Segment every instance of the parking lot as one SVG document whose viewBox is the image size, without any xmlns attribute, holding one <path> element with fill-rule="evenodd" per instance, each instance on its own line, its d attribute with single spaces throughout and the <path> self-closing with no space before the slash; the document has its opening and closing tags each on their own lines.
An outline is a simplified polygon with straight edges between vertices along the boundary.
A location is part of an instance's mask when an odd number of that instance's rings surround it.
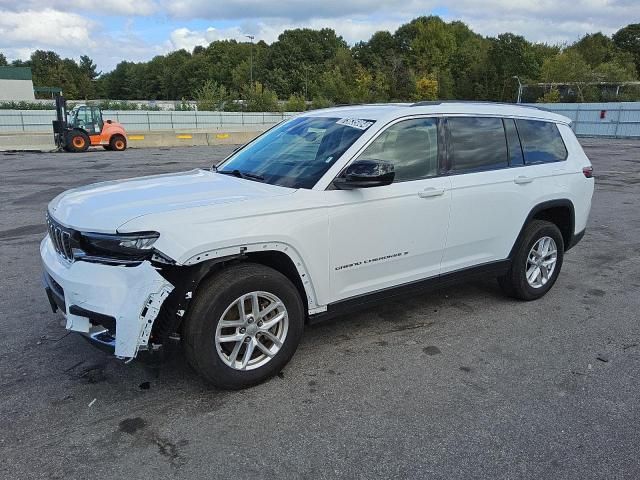
<svg viewBox="0 0 640 480">
<path fill-rule="evenodd" d="M 0 478 L 8 478 L 420 478 L 603 478 L 639 478 L 640 400 L 640 141 L 591 139 L 582 141 L 595 169 L 596 189 L 590 221 L 583 241 L 568 253 L 557 284 L 541 301 L 525 303 L 505 298 L 491 279 L 387 304 L 308 328 L 294 359 L 278 377 L 252 389 L 236 392 L 219 391 L 205 385 L 188 366 L 180 353 L 158 368 L 136 362 L 125 364 L 100 352 L 61 326 L 61 317 L 52 314 L 40 282 L 39 242 L 44 235 L 44 214 L 48 200 L 68 188 L 104 180 L 206 167 L 231 152 L 231 146 L 133 150 L 121 153 L 93 151 L 82 154 L 17 153 L 0 155 Z"/>
</svg>

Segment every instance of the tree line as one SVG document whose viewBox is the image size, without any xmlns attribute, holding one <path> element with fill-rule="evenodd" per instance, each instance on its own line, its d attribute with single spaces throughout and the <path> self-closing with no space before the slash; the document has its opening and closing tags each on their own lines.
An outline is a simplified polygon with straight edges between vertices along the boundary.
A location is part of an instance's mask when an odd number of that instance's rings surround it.
<svg viewBox="0 0 640 480">
<path fill-rule="evenodd" d="M 112 71 L 104 73 L 98 71 L 92 59 L 84 54 L 78 61 L 61 57 L 53 51 L 35 51 L 27 61 L 13 61 L 11 65 L 31 67 L 35 86 L 61 87 L 69 99 L 96 99 L 196 100 L 201 109 L 234 109 L 271 110 L 277 108 L 279 98 L 300 109 L 311 102 L 316 107 L 348 103 L 452 99 L 515 101 L 519 78 L 522 83 L 555 83 L 564 85 L 528 88 L 523 91 L 523 101 L 596 101 L 640 99 L 640 89 L 636 86 L 618 87 L 601 83 L 637 81 L 640 73 L 640 24 L 630 24 L 610 36 L 600 33 L 587 34 L 572 44 L 558 45 L 531 42 L 510 32 L 490 38 L 477 34 L 461 21 L 446 22 L 436 16 L 418 17 L 393 32 L 379 31 L 367 41 L 350 46 L 331 28 L 316 30 L 304 28 L 285 31 L 270 45 L 261 40 L 255 44 L 231 40 L 215 41 L 206 46 L 198 46 L 191 52 L 182 49 L 139 63 L 123 61 Z M 0 64 L 7 64 L 6 58 L 0 53 Z"/>
</svg>

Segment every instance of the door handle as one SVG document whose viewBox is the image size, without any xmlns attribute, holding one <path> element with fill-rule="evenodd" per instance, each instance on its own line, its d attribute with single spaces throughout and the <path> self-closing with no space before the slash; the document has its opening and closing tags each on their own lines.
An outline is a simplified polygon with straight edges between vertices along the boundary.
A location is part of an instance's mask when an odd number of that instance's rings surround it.
<svg viewBox="0 0 640 480">
<path fill-rule="evenodd" d="M 444 194 L 445 190 L 444 188 L 435 188 L 431 187 L 423 190 L 418 193 L 419 198 L 428 198 L 433 197 L 440 196 Z"/>
<path fill-rule="evenodd" d="M 530 177 L 523 176 L 519 176 L 514 179 L 514 183 L 519 184 L 525 184 L 533 182 L 534 179 Z"/>
</svg>

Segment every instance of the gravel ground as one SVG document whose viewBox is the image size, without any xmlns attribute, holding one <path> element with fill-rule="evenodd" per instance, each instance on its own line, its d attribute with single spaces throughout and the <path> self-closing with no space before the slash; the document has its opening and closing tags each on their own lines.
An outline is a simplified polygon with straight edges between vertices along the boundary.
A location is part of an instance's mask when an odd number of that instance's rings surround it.
<svg viewBox="0 0 640 480">
<path fill-rule="evenodd" d="M 540 301 L 524 303 L 504 298 L 493 280 L 459 286 L 421 297 L 384 305 L 308 328 L 297 354 L 280 376 L 258 387 L 238 392 L 220 392 L 204 384 L 189 368 L 180 352 L 159 369 L 137 362 L 126 365 L 94 349 L 79 336 L 65 333 L 58 316 L 52 314 L 40 283 L 38 245 L 44 233 L 43 216 L 47 202 L 62 190 L 91 182 L 207 166 L 226 155 L 232 147 L 130 150 L 122 154 L 100 151 L 77 154 L 0 154 L 0 459 L 0 478 L 269 478 L 573 478 L 640 479 L 639 455 L 640 433 L 640 327 L 637 316 L 640 309 L 640 141 L 584 140 L 586 150 L 595 166 L 597 187 L 586 237 L 567 257 L 557 285 Z"/>
</svg>

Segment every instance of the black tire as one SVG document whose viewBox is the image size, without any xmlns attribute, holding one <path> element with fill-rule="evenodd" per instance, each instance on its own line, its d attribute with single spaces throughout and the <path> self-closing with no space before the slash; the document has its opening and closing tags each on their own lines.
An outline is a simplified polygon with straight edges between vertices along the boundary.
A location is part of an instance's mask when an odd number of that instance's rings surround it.
<svg viewBox="0 0 640 480">
<path fill-rule="evenodd" d="M 220 388 L 233 390 L 253 386 L 279 373 L 295 353 L 303 333 L 305 320 L 304 304 L 296 287 L 289 279 L 279 272 L 263 265 L 251 263 L 241 263 L 222 270 L 203 282 L 198 289 L 185 321 L 183 332 L 183 344 L 187 360 L 196 371 L 209 382 Z M 267 363 L 252 370 L 237 370 L 226 364 L 218 354 L 215 341 L 216 329 L 225 310 L 242 295 L 256 291 L 268 292 L 278 297 L 285 306 L 289 322 L 287 334 L 281 347 Z"/>
<path fill-rule="evenodd" d="M 70 152 L 78 153 L 87 151 L 91 144 L 90 139 L 87 133 L 81 130 L 72 130 L 66 134 L 66 146 Z"/>
<path fill-rule="evenodd" d="M 511 297 L 527 301 L 538 299 L 545 295 L 552 287 L 556 281 L 562 267 L 564 252 L 564 242 L 561 232 L 555 224 L 541 220 L 532 220 L 525 228 L 512 261 L 509 271 L 503 276 L 498 278 L 498 282 L 504 293 Z M 553 239 L 557 248 L 557 257 L 555 267 L 547 282 L 538 288 L 531 286 L 527 280 L 526 275 L 528 257 L 533 246 L 543 237 L 549 237 Z"/>
<path fill-rule="evenodd" d="M 111 150 L 111 147 L 108 145 L 103 145 L 103 149 L 109 151 Z"/>
<path fill-rule="evenodd" d="M 117 134 L 111 137 L 109 143 L 109 150 L 116 151 L 123 151 L 125 150 L 127 146 L 127 142 L 125 137 L 121 135 Z"/>
</svg>

